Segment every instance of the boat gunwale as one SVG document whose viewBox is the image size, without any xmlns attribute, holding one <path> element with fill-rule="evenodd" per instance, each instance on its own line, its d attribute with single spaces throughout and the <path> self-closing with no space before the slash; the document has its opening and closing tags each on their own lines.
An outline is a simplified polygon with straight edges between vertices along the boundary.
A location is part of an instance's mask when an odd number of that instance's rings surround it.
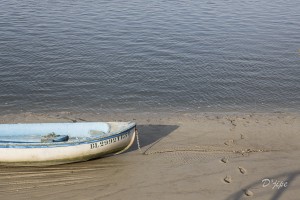
<svg viewBox="0 0 300 200">
<path fill-rule="evenodd" d="M 76 141 L 61 142 L 41 143 L 31 142 L 33 143 L 16 143 L 12 142 L 4 143 L 0 143 L 0 149 L 19 148 L 19 149 L 36 148 L 50 148 L 63 147 L 76 146 L 80 145 L 93 143 L 106 140 L 124 135 L 134 128 L 136 128 L 136 123 L 134 122 L 128 122 L 128 126 L 127 126 L 119 131 L 113 132 L 108 136 L 91 137 L 87 137 L 85 140 L 79 141 L 74 140 Z"/>
</svg>

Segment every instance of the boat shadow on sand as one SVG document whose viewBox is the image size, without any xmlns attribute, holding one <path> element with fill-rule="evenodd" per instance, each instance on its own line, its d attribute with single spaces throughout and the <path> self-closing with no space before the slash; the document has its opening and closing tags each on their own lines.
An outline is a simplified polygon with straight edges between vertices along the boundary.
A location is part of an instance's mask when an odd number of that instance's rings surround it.
<svg viewBox="0 0 300 200">
<path fill-rule="evenodd" d="M 142 148 L 152 144 L 153 145 L 157 143 L 162 139 L 170 134 L 178 128 L 180 126 L 174 125 L 155 125 L 149 124 L 151 125 L 139 125 L 137 126 L 139 139 L 140 148 Z M 138 146 L 136 140 L 133 145 L 129 148 L 127 152 L 135 151 L 138 150 Z"/>
</svg>

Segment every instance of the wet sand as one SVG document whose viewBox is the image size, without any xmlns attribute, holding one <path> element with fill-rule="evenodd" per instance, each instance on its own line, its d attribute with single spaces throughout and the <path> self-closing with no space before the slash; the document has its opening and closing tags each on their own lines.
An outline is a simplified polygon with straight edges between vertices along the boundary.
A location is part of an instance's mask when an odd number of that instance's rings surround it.
<svg viewBox="0 0 300 200">
<path fill-rule="evenodd" d="M 135 144 L 126 152 L 120 155 L 79 163 L 45 167 L 10 167 L 0 166 L 0 191 L 1 199 L 19 200 L 28 199 L 135 199 L 221 199 L 229 200 L 244 199 L 297 199 L 300 195 L 300 115 L 293 113 L 211 113 L 189 114 L 182 113 L 170 114 L 155 113 L 132 114 L 113 114 L 109 115 L 91 114 L 80 114 L 63 112 L 61 113 L 35 114 L 29 113 L 1 116 L 0 123 L 41 122 L 120 121 L 136 121 L 138 125 L 141 150 Z"/>
</svg>

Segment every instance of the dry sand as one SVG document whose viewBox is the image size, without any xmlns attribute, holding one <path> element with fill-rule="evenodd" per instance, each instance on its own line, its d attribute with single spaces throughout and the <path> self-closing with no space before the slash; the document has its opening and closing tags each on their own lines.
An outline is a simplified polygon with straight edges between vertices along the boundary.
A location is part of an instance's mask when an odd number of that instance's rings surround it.
<svg viewBox="0 0 300 200">
<path fill-rule="evenodd" d="M 29 113 L 1 116 L 0 123 L 39 122 L 102 121 L 137 121 L 141 148 L 140 152 L 135 144 L 130 150 L 123 154 L 85 162 L 57 166 L 41 167 L 0 167 L 0 200 L 45 199 L 70 199 L 74 200 L 89 199 L 186 199 L 208 199 L 212 200 L 217 199 L 231 200 L 244 199 L 300 199 L 300 115 L 292 113 L 257 113 L 253 114 L 229 113 L 211 113 L 191 114 L 177 113 L 172 115 L 168 114 L 155 114 L 151 113 L 118 115 L 77 114 L 64 112 L 66 113 L 33 114 Z"/>
</svg>

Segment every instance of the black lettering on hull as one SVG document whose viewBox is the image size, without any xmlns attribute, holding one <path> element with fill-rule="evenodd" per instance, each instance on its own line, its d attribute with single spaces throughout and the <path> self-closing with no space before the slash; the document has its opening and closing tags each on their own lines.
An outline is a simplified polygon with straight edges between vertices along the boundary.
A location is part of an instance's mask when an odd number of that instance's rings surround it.
<svg viewBox="0 0 300 200">
<path fill-rule="evenodd" d="M 108 139 L 93 143 L 90 144 L 90 149 L 94 149 L 98 148 L 111 144 L 118 142 L 125 139 L 129 137 L 129 132 L 131 131 L 129 131 L 125 133 L 116 137 Z"/>
</svg>

